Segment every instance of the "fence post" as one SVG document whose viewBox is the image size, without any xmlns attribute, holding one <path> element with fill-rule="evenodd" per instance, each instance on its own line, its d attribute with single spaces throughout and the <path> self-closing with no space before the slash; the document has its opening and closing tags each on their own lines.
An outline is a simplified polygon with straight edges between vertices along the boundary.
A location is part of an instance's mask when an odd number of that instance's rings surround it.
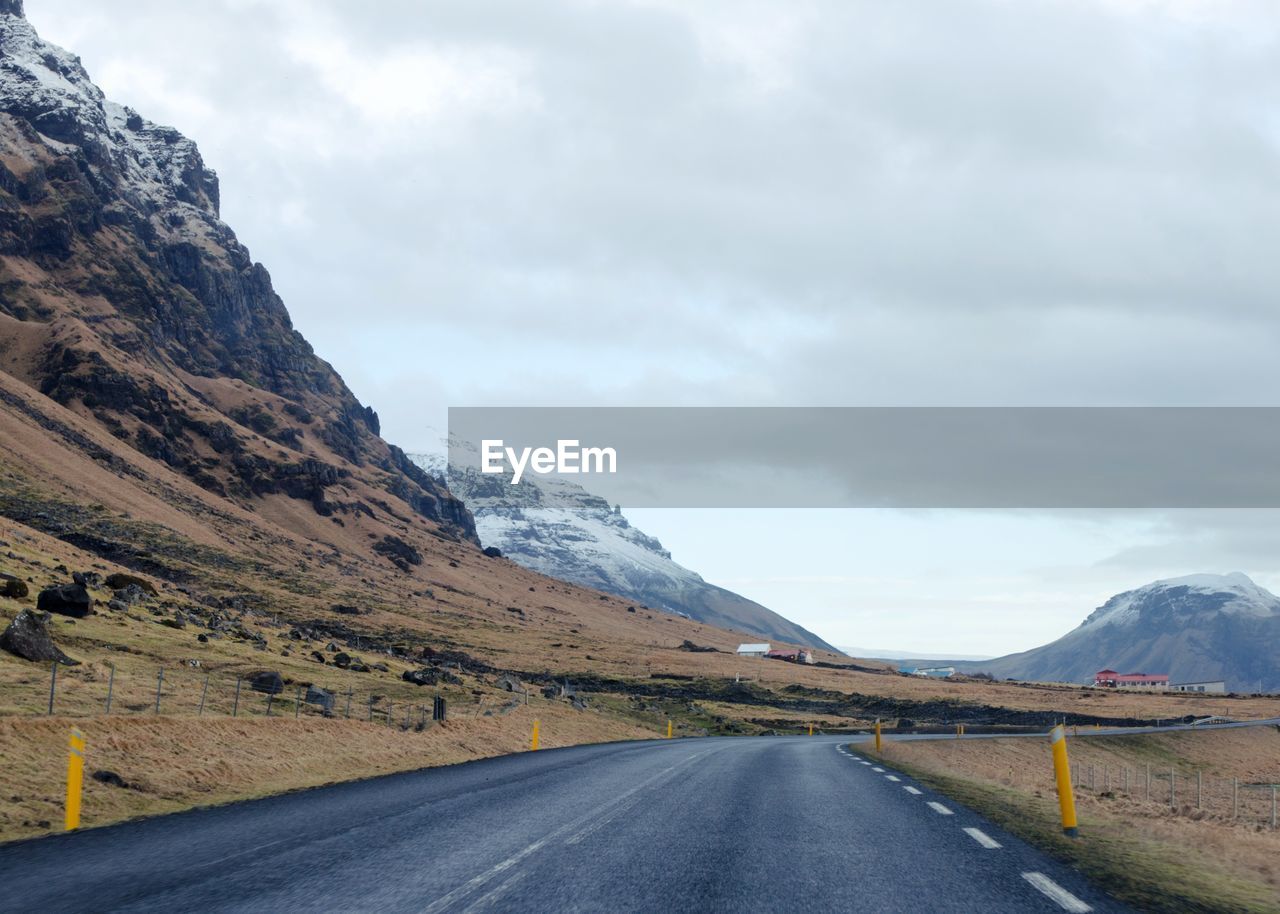
<svg viewBox="0 0 1280 914">
<path fill-rule="evenodd" d="M 54 714 L 54 706 L 56 690 L 56 680 L 58 664 L 55 660 L 51 667 L 51 680 L 48 704 L 48 715 Z"/>
<path fill-rule="evenodd" d="M 1151 775 L 1150 764 L 1147 762 L 1145 769 L 1145 800 L 1149 802 L 1150 801 Z"/>
<path fill-rule="evenodd" d="M 266 710 L 266 717 L 270 718 L 274 694 L 273 684 L 269 684 L 267 689 Z"/>
<path fill-rule="evenodd" d="M 108 687 L 104 713 L 109 715 L 111 707 L 113 695 L 113 686 L 115 670 L 114 664 L 110 664 Z"/>
<path fill-rule="evenodd" d="M 350 686 L 347 694 L 347 698 L 345 710 L 345 715 L 346 719 L 350 719 L 350 714 L 352 695 L 352 689 Z"/>
<path fill-rule="evenodd" d="M 209 674 L 207 673 L 204 680 L 198 712 L 198 716 L 202 716 L 207 694 L 207 692 L 209 681 Z"/>
<path fill-rule="evenodd" d="M 372 721 L 372 714 L 374 698 L 371 695 L 368 701 L 367 712 L 367 721 L 370 722 Z"/>
<path fill-rule="evenodd" d="M 238 716 L 238 707 L 242 678 L 243 677 L 237 677 L 233 705 L 233 718 Z"/>
<path fill-rule="evenodd" d="M 1109 765 L 1104 762 L 1104 792 L 1110 792 L 1109 769 Z"/>
<path fill-rule="evenodd" d="M 155 714 L 159 715 L 160 711 L 164 674 L 163 666 L 161 667 L 158 672 L 155 706 Z"/>
</svg>

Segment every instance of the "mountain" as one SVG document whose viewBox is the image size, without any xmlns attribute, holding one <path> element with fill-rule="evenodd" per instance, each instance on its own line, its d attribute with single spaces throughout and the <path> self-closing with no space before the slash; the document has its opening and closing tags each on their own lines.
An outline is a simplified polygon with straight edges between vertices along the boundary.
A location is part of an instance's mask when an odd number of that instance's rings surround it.
<svg viewBox="0 0 1280 914">
<path fill-rule="evenodd" d="M 1096 672 L 1107 667 L 1122 672 L 1168 673 L 1173 682 L 1224 680 L 1231 691 L 1280 690 L 1280 599 L 1240 572 L 1225 575 L 1199 574 L 1159 581 L 1114 596 L 1085 619 L 1079 627 L 1054 642 L 1035 649 L 987 661 L 961 664 L 965 670 L 988 672 L 999 677 L 1046 681 L 1091 682 Z"/>
<path fill-rule="evenodd" d="M 192 140 L 104 97 L 75 56 L 40 39 L 16 0 L 0 0 L 0 584 L 0 625 L 40 605 L 41 592 L 73 594 L 78 620 L 55 621 L 61 647 L 89 672 L 120 664 L 123 675 L 153 677 L 156 667 L 199 669 L 221 677 L 275 670 L 291 682 L 351 686 L 398 706 L 419 699 L 421 682 L 434 676 L 451 701 L 475 704 L 504 691 L 489 675 L 496 668 L 545 681 L 588 672 L 614 680 L 671 667 L 686 675 L 727 675 L 739 634 L 659 612 L 628 611 L 629 601 L 550 578 L 482 552 L 472 515 L 455 495 L 381 437 L 378 419 L 296 330 L 268 275 L 219 217 L 219 183 Z M 26 686 L 34 658 L 0 649 L 0 693 Z M 334 666 L 339 648 L 370 661 Z M 717 648 L 717 654 L 679 650 L 685 640 Z M 789 664 L 769 664 L 771 675 L 787 679 Z"/>
<path fill-rule="evenodd" d="M 77 446 L 46 407 L 51 402 L 90 422 L 139 454 L 158 461 L 220 500 L 263 511 L 297 532 L 334 534 L 351 517 L 405 513 L 447 537 L 475 542 L 472 520 L 460 502 L 379 436 L 378 416 L 359 401 L 294 328 L 264 266 L 254 262 L 219 215 L 219 183 L 191 140 L 103 97 L 75 56 L 42 40 L 23 16 L 21 0 L 0 0 L 0 381 L 0 396 L 10 409 L 27 414 L 67 446 Z"/>
<path fill-rule="evenodd" d="M 526 476 L 515 486 L 504 476 L 487 476 L 453 467 L 448 478 L 450 489 L 462 499 L 475 518 L 477 532 L 483 545 L 496 547 L 512 561 L 543 574 L 610 593 L 692 619 L 768 639 L 838 651 L 815 634 L 754 601 L 705 581 L 701 576 L 675 562 L 659 540 L 633 527 L 617 507 L 566 480 L 550 477 L 536 481 Z M 432 454 L 410 454 L 411 458 L 441 481 L 445 477 L 444 457 Z"/>
</svg>

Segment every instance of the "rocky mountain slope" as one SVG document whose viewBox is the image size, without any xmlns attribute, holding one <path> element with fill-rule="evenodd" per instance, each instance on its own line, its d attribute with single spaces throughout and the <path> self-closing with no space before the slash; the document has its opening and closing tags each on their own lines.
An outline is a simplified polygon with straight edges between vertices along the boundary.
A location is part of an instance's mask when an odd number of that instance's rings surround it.
<svg viewBox="0 0 1280 914">
<path fill-rule="evenodd" d="M 255 262 L 219 217 L 219 182 L 189 139 L 103 97 L 75 56 L 42 40 L 23 16 L 21 0 L 0 4 L 0 372 L 93 423 L 136 451 L 165 464 L 210 494 L 252 508 L 271 495 L 297 501 L 336 524 L 355 515 L 392 513 L 391 500 L 448 537 L 475 539 L 471 519 L 460 503 L 380 437 L 377 414 L 359 402 L 294 327 L 263 266 Z M 9 409 L 26 409 L 10 395 Z"/>
<path fill-rule="evenodd" d="M 675 562 L 660 541 L 631 525 L 620 509 L 571 482 L 551 477 L 536 481 L 527 477 L 511 486 L 506 478 L 453 468 L 447 483 L 473 513 L 482 545 L 499 548 L 505 556 L 522 566 L 556 578 L 615 594 L 643 605 L 762 638 L 835 650 L 817 635 L 765 607 L 738 594 L 706 582 L 701 576 Z M 446 463 L 442 455 L 410 454 L 411 458 L 443 483 Z"/>
<path fill-rule="evenodd" d="M 1121 672 L 1168 673 L 1173 681 L 1225 680 L 1230 690 L 1252 692 L 1261 685 L 1264 691 L 1280 690 L 1280 599 L 1242 573 L 1223 575 L 1201 574 L 1159 581 L 1116 595 L 1092 613 L 1074 631 L 1043 647 L 987 661 L 957 664 L 966 670 L 983 670 L 999 677 L 1046 681 L 1091 682 L 1096 672 L 1107 667 Z"/>
</svg>

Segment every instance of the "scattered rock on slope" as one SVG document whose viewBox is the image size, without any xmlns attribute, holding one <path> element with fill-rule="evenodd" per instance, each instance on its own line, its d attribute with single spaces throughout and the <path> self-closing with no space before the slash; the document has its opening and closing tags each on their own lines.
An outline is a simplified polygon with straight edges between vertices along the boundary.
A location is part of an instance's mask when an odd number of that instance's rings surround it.
<svg viewBox="0 0 1280 914">
<path fill-rule="evenodd" d="M 37 608 L 42 611 L 80 618 L 88 616 L 92 601 L 84 586 L 76 584 L 49 586 L 40 592 L 37 602 Z"/>
<path fill-rule="evenodd" d="M 54 644 L 47 627 L 50 617 L 48 613 L 38 613 L 31 610 L 22 610 L 0 635 L 0 648 L 27 660 L 45 662 L 54 661 L 68 665 L 78 665 L 79 661 L 71 659 Z"/>
<path fill-rule="evenodd" d="M 0 573 L 0 596 L 15 599 L 22 599 L 28 596 L 29 592 L 28 584 L 20 579 L 12 575 Z"/>
</svg>

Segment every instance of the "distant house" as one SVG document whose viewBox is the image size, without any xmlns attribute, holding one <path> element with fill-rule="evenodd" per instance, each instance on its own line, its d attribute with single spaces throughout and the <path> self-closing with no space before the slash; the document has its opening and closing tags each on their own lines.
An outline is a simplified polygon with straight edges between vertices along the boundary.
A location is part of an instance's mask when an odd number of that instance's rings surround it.
<svg viewBox="0 0 1280 914">
<path fill-rule="evenodd" d="M 736 654 L 740 657 L 764 657 L 771 649 L 771 645 L 767 643 L 745 643 L 738 646 Z"/>
<path fill-rule="evenodd" d="M 1123 674 L 1110 669 L 1104 669 L 1095 674 L 1094 685 L 1107 688 L 1161 690 L 1169 689 L 1169 674 L 1127 673 Z"/>
<path fill-rule="evenodd" d="M 1181 692 L 1208 693 L 1225 694 L 1227 690 L 1225 681 L 1204 681 L 1200 682 L 1194 682 L 1178 683 L 1170 685 L 1170 690 Z"/>
<path fill-rule="evenodd" d="M 944 667 L 927 667 L 917 668 L 912 671 L 913 675 L 932 678 L 949 678 L 955 675 L 956 671 L 954 667 L 948 666 Z"/>
<path fill-rule="evenodd" d="M 814 660 L 811 651 L 802 649 L 778 649 L 766 651 L 765 656 L 772 659 L 779 659 L 797 663 L 809 664 L 813 664 Z"/>
</svg>

